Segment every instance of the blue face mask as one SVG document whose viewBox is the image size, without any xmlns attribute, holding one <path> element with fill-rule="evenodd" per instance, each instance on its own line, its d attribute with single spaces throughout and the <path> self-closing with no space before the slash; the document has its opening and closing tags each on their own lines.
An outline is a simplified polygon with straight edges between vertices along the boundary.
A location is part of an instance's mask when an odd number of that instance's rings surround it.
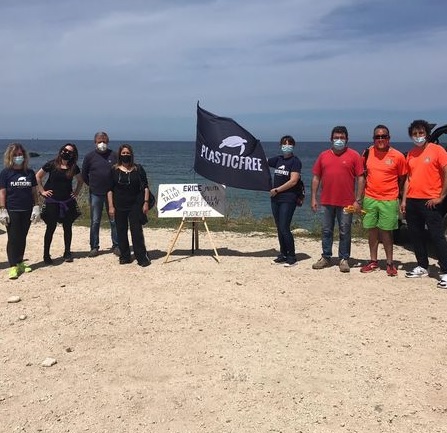
<svg viewBox="0 0 447 433">
<path fill-rule="evenodd" d="M 424 145 L 426 141 L 426 137 L 424 136 L 422 137 L 412 137 L 414 143 L 418 146 L 422 146 Z"/>
<path fill-rule="evenodd" d="M 294 146 L 292 145 L 281 145 L 281 150 L 283 154 L 288 154 L 293 153 L 293 150 Z"/>
<path fill-rule="evenodd" d="M 346 146 L 346 140 L 338 139 L 334 140 L 333 139 L 332 143 L 335 150 L 343 150 Z"/>
<path fill-rule="evenodd" d="M 14 165 L 22 165 L 24 161 L 24 156 L 15 156 L 14 158 L 13 156 L 13 161 Z"/>
</svg>

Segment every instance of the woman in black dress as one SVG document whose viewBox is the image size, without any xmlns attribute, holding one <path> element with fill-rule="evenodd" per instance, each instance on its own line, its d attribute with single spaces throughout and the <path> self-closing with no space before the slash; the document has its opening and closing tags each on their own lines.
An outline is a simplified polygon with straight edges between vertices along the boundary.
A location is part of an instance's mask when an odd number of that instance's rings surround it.
<svg viewBox="0 0 447 433">
<path fill-rule="evenodd" d="M 133 151 L 132 147 L 128 144 L 122 144 L 118 151 L 118 163 L 112 167 L 112 187 L 108 194 L 109 215 L 111 219 L 115 219 L 118 237 L 118 244 L 121 254 L 119 260 L 119 264 L 127 264 L 132 262 L 128 237 L 128 228 L 130 230 L 135 258 L 140 266 L 144 267 L 150 264 L 145 244 L 143 229 L 143 225 L 147 223 L 147 214 L 149 210 L 149 187 L 146 173 L 144 169 L 141 165 L 135 163 Z"/>
<path fill-rule="evenodd" d="M 36 177 L 40 193 L 45 199 L 42 217 L 47 226 L 44 238 L 44 262 L 47 264 L 53 264 L 50 254 L 50 248 L 54 233 L 58 222 L 62 223 L 64 234 L 64 245 L 65 247 L 63 257 L 66 262 L 73 262 L 72 252 L 71 254 L 72 228 L 73 223 L 80 215 L 79 209 L 76 199 L 82 187 L 83 182 L 77 162 L 78 158 L 78 151 L 76 146 L 70 142 L 61 147 L 56 158 L 48 162 L 37 172 Z M 43 185 L 43 179 L 48 175 L 45 185 Z M 73 190 L 74 179 L 76 183 L 75 189 Z"/>
</svg>

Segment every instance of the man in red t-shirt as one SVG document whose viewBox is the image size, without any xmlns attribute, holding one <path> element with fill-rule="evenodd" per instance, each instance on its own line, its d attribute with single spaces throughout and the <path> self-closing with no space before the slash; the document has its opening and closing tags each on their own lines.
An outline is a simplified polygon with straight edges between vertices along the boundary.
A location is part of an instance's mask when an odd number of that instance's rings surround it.
<svg viewBox="0 0 447 433">
<path fill-rule="evenodd" d="M 368 229 L 368 238 L 370 254 L 370 261 L 359 269 L 363 273 L 368 273 L 379 269 L 378 258 L 378 251 L 379 239 L 383 242 L 387 263 L 386 273 L 390 276 L 397 276 L 397 269 L 393 262 L 393 230 L 398 229 L 399 201 L 398 203 L 399 190 L 405 180 L 406 168 L 405 158 L 403 154 L 390 146 L 390 138 L 389 129 L 384 125 L 377 125 L 374 129 L 373 136 L 374 144 L 365 150 L 363 157 L 366 175 L 365 197 L 363 203 L 363 209 L 366 213 L 363 219 L 363 227 Z"/>
<path fill-rule="evenodd" d="M 424 120 L 415 120 L 409 127 L 408 132 L 415 145 L 409 152 L 406 160 L 408 175 L 405 183 L 401 205 L 401 211 L 405 214 L 409 233 L 413 244 L 417 265 L 413 270 L 406 273 L 406 278 L 417 278 L 429 276 L 428 269 L 429 263 L 425 227 L 428 227 L 429 236 L 434 246 L 440 268 L 440 279 L 438 283 L 438 288 L 447 288 L 447 242 L 444 234 L 443 215 L 443 202 L 447 194 L 447 153 L 444 148 L 434 143 L 429 142 L 429 138 L 431 129 L 429 123 Z"/>
<path fill-rule="evenodd" d="M 320 203 L 324 211 L 322 229 L 322 257 L 312 265 L 312 269 L 322 269 L 331 265 L 334 225 L 337 218 L 339 230 L 339 242 L 338 255 L 340 260 L 339 267 L 341 272 L 350 272 L 349 260 L 351 249 L 351 236 L 352 214 L 344 212 L 342 208 L 352 205 L 356 213 L 361 211 L 361 202 L 365 181 L 363 175 L 364 169 L 362 159 L 356 151 L 347 147 L 348 139 L 348 132 L 346 126 L 335 126 L 331 134 L 331 148 L 321 153 L 314 164 L 311 191 L 311 207 L 314 212 L 318 211 L 317 192 L 321 184 Z M 357 196 L 356 193 L 356 181 L 357 183 Z"/>
</svg>

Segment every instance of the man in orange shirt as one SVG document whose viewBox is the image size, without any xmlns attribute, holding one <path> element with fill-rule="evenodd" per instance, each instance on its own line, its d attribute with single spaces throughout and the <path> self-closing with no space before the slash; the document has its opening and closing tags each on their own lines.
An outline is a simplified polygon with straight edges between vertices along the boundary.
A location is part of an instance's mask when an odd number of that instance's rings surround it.
<svg viewBox="0 0 447 433">
<path fill-rule="evenodd" d="M 430 128 L 429 123 L 423 120 L 415 120 L 409 127 L 409 134 L 415 145 L 409 152 L 406 159 L 408 175 L 404 187 L 401 210 L 406 216 L 407 225 L 411 237 L 418 266 L 411 271 L 406 273 L 406 277 L 411 278 L 428 277 L 428 253 L 426 239 L 425 226 L 427 226 L 430 237 L 435 249 L 440 269 L 440 280 L 437 287 L 447 288 L 447 242 L 444 234 L 442 205 L 447 193 L 447 153 L 444 148 L 434 143 L 429 142 Z"/>
<path fill-rule="evenodd" d="M 363 208 L 366 212 L 363 221 L 364 228 L 368 229 L 368 236 L 370 255 L 370 261 L 359 269 L 363 273 L 368 273 L 379 269 L 378 258 L 378 251 L 379 239 L 383 244 L 387 262 L 386 271 L 388 276 L 397 276 L 397 270 L 393 262 L 393 230 L 398 229 L 398 215 L 399 205 L 398 200 L 399 188 L 404 182 L 406 171 L 405 158 L 403 154 L 390 146 L 390 138 L 389 129 L 384 125 L 377 125 L 374 129 L 373 136 L 374 144 L 366 150 L 363 156 L 366 173 L 366 179 L 365 196 L 363 202 Z"/>
</svg>

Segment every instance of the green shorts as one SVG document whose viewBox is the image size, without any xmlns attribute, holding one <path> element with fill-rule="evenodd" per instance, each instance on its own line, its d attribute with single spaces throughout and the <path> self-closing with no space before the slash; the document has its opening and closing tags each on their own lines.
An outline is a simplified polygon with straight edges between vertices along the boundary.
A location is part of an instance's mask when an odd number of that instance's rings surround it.
<svg viewBox="0 0 447 433">
<path fill-rule="evenodd" d="M 376 227 L 382 230 L 389 231 L 396 230 L 398 226 L 399 204 L 399 200 L 378 200 L 367 197 L 365 197 L 363 203 L 363 208 L 366 212 L 363 218 L 363 227 L 367 229 L 376 228 Z"/>
</svg>

